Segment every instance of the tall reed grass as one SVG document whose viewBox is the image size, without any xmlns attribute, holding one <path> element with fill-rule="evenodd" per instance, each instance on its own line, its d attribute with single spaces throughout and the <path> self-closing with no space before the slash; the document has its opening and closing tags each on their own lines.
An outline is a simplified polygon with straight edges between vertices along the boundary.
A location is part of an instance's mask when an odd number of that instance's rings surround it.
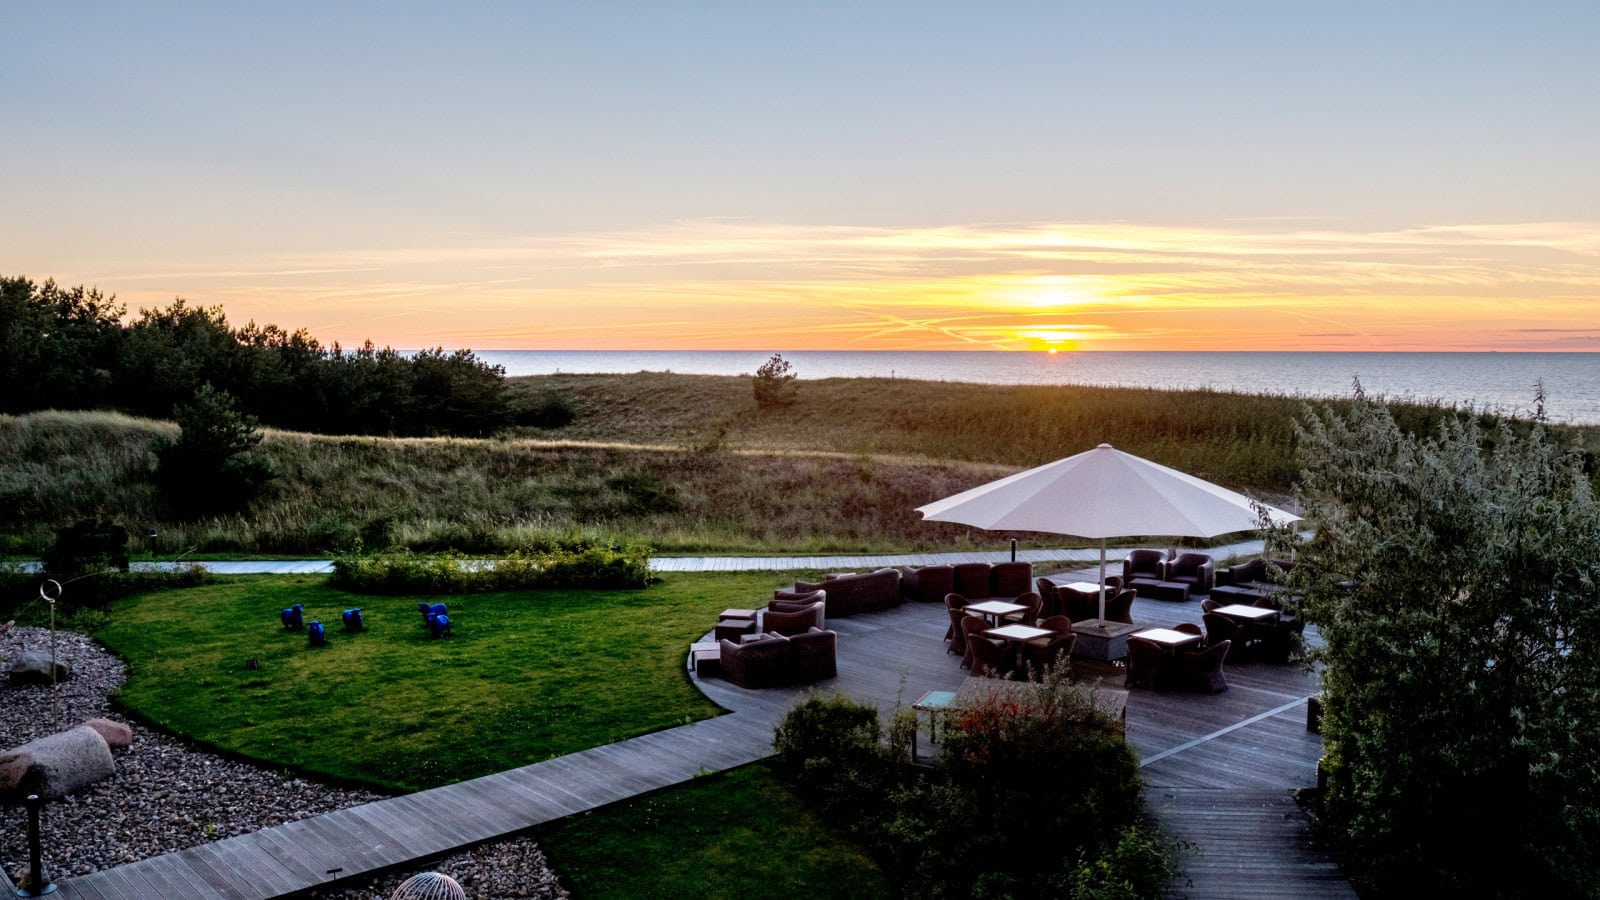
<svg viewBox="0 0 1600 900">
<path fill-rule="evenodd" d="M 1299 398 L 1101 388 L 988 386 L 875 379 L 833 379 L 800 383 L 795 404 L 780 412 L 757 409 L 747 379 L 645 373 L 619 376 L 556 376 L 512 380 L 512 391 L 569 396 L 579 416 L 565 428 L 499 439 L 333 437 L 269 431 L 261 447 L 279 476 L 245 514 L 182 522 L 168 513 L 151 482 L 152 442 L 174 426 L 110 413 L 52 412 L 0 417 L 0 552 L 35 553 L 48 545 L 52 529 L 89 515 L 109 516 L 131 528 L 136 549 L 166 556 L 185 552 L 330 553 L 355 547 L 504 552 L 556 538 L 604 544 L 648 543 L 663 552 L 844 553 L 1000 545 L 1007 536 L 921 521 L 914 507 L 1006 474 L 1106 442 L 1208 479 L 1270 497 L 1290 489 L 1296 471 L 1293 423 L 1305 405 Z M 1406 429 L 1428 432 L 1451 408 L 1424 404 L 1393 408 Z M 1600 446 L 1595 428 L 1563 429 L 1568 439 L 1591 450 Z"/>
</svg>

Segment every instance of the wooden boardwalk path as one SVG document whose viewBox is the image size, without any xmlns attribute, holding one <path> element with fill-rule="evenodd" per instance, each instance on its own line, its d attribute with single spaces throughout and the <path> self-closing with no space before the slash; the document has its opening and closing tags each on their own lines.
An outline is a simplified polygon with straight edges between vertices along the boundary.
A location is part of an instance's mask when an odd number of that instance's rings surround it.
<svg viewBox="0 0 1600 900">
<path fill-rule="evenodd" d="M 471 845 L 508 836 L 559 818 L 769 756 L 773 726 L 804 690 L 745 691 L 719 679 L 694 680 L 701 690 L 730 714 L 420 793 L 378 801 L 71 879 L 60 886 L 65 900 L 140 898 L 262 900 L 449 853 Z M 1304 700 L 1318 691 L 1318 677 L 1293 666 L 1229 665 L 1226 670 L 1231 690 L 1215 696 L 1133 691 L 1127 703 L 1127 736 L 1142 758 L 1151 812 L 1175 834 L 1194 843 L 1201 852 L 1185 860 L 1172 896 L 1215 897 L 1281 896 L 1354 897 L 1331 860 L 1311 846 L 1289 789 L 1313 785 L 1321 739 L 1304 730 Z M 874 703 L 886 712 L 912 704 L 928 689 L 955 689 L 966 675 L 941 642 L 947 622 L 942 606 L 909 603 L 893 609 L 828 622 L 840 634 L 837 678 L 820 686 Z M 1136 620 L 1156 626 L 1199 620 L 1199 604 L 1168 604 L 1140 599 L 1133 610 Z"/>
</svg>

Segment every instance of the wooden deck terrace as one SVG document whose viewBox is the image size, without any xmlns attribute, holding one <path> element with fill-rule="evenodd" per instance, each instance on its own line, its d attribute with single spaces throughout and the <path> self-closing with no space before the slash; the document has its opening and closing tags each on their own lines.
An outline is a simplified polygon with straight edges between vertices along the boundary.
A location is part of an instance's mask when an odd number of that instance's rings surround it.
<svg viewBox="0 0 1600 900">
<path fill-rule="evenodd" d="M 1195 846 L 1168 894 L 1180 897 L 1355 897 L 1334 861 L 1311 845 L 1306 821 L 1290 795 L 1291 789 L 1315 786 L 1321 738 L 1306 730 L 1306 700 L 1319 692 L 1319 677 L 1298 664 L 1224 664 L 1229 690 L 1213 695 L 1174 691 L 1130 690 L 1127 702 L 1126 736 L 1139 755 L 1147 787 L 1147 807 L 1172 835 Z M 835 692 L 877 705 L 886 716 L 898 708 L 908 708 L 928 690 L 956 690 L 968 674 L 942 640 L 948 621 L 942 604 L 915 603 L 827 622 L 838 634 L 838 677 L 807 688 L 745 690 L 717 678 L 695 679 L 701 690 L 723 707 L 774 725 L 787 709 L 810 690 Z M 1197 602 L 1173 603 L 1138 598 L 1133 607 L 1134 622 L 1153 627 L 1202 622 Z M 1079 681 L 1122 689 L 1122 670 L 1079 661 L 1073 664 Z M 1061 580 L 1096 580 L 1099 572 L 1083 571 L 1056 576 Z"/>
<path fill-rule="evenodd" d="M 381 800 L 70 879 L 59 886 L 62 899 L 260 900 L 301 894 L 314 887 L 451 853 L 462 848 L 525 832 L 534 826 L 688 780 L 702 773 L 730 769 L 770 755 L 773 727 L 804 689 L 746 691 L 718 679 L 692 680 L 729 714 L 419 793 Z M 1354 897 L 1335 864 L 1313 846 L 1288 789 L 1313 785 L 1321 740 L 1304 729 L 1304 700 L 1318 691 L 1318 677 L 1295 666 L 1226 666 L 1230 690 L 1218 695 L 1132 691 L 1127 704 L 1127 736 L 1143 760 L 1150 810 L 1171 834 L 1200 848 L 1187 858 L 1170 895 L 1197 897 Z M 967 675 L 942 642 L 948 619 L 941 604 L 908 604 L 892 609 L 828 622 L 839 633 L 838 676 L 815 687 L 873 702 L 885 711 L 909 706 L 929 689 L 956 689 Z M 1133 608 L 1136 621 L 1156 626 L 1199 621 L 1199 605 L 1138 600 Z M 1117 670 L 1105 667 L 1106 685 L 1121 688 Z"/>
</svg>

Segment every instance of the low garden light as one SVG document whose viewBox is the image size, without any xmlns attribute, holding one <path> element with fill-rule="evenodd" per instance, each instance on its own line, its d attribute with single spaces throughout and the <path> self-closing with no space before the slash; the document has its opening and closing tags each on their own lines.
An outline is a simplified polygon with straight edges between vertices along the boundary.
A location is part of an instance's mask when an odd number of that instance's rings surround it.
<svg viewBox="0 0 1600 900">
<path fill-rule="evenodd" d="M 30 794 L 26 799 L 28 819 L 29 868 L 25 885 L 16 891 L 16 896 L 25 898 L 40 897 L 52 894 L 57 890 L 57 886 L 46 878 L 43 871 L 42 854 L 42 838 L 40 824 L 40 814 L 44 803 L 38 794 Z"/>
</svg>

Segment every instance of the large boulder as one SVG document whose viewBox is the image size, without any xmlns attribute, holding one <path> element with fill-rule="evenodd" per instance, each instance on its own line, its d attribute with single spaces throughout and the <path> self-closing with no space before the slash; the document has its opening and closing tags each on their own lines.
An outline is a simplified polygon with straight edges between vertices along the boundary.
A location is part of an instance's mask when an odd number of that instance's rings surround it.
<svg viewBox="0 0 1600 900">
<path fill-rule="evenodd" d="M 9 671 L 10 680 L 14 684 L 48 684 L 52 683 L 50 654 L 43 651 L 25 651 L 12 664 Z M 55 661 L 55 681 L 62 682 L 70 679 L 72 672 L 70 665 L 58 657 Z"/>
<path fill-rule="evenodd" d="M 112 749 L 121 749 L 131 746 L 132 740 L 132 732 L 130 727 L 126 724 L 103 718 L 92 718 L 84 722 L 83 726 L 96 730 Z"/>
<path fill-rule="evenodd" d="M 69 730 L 37 739 L 0 755 L 0 802 L 19 803 L 30 794 L 37 794 L 46 800 L 57 799 L 115 773 L 115 764 L 107 741 L 92 727 L 80 726 Z"/>
</svg>

